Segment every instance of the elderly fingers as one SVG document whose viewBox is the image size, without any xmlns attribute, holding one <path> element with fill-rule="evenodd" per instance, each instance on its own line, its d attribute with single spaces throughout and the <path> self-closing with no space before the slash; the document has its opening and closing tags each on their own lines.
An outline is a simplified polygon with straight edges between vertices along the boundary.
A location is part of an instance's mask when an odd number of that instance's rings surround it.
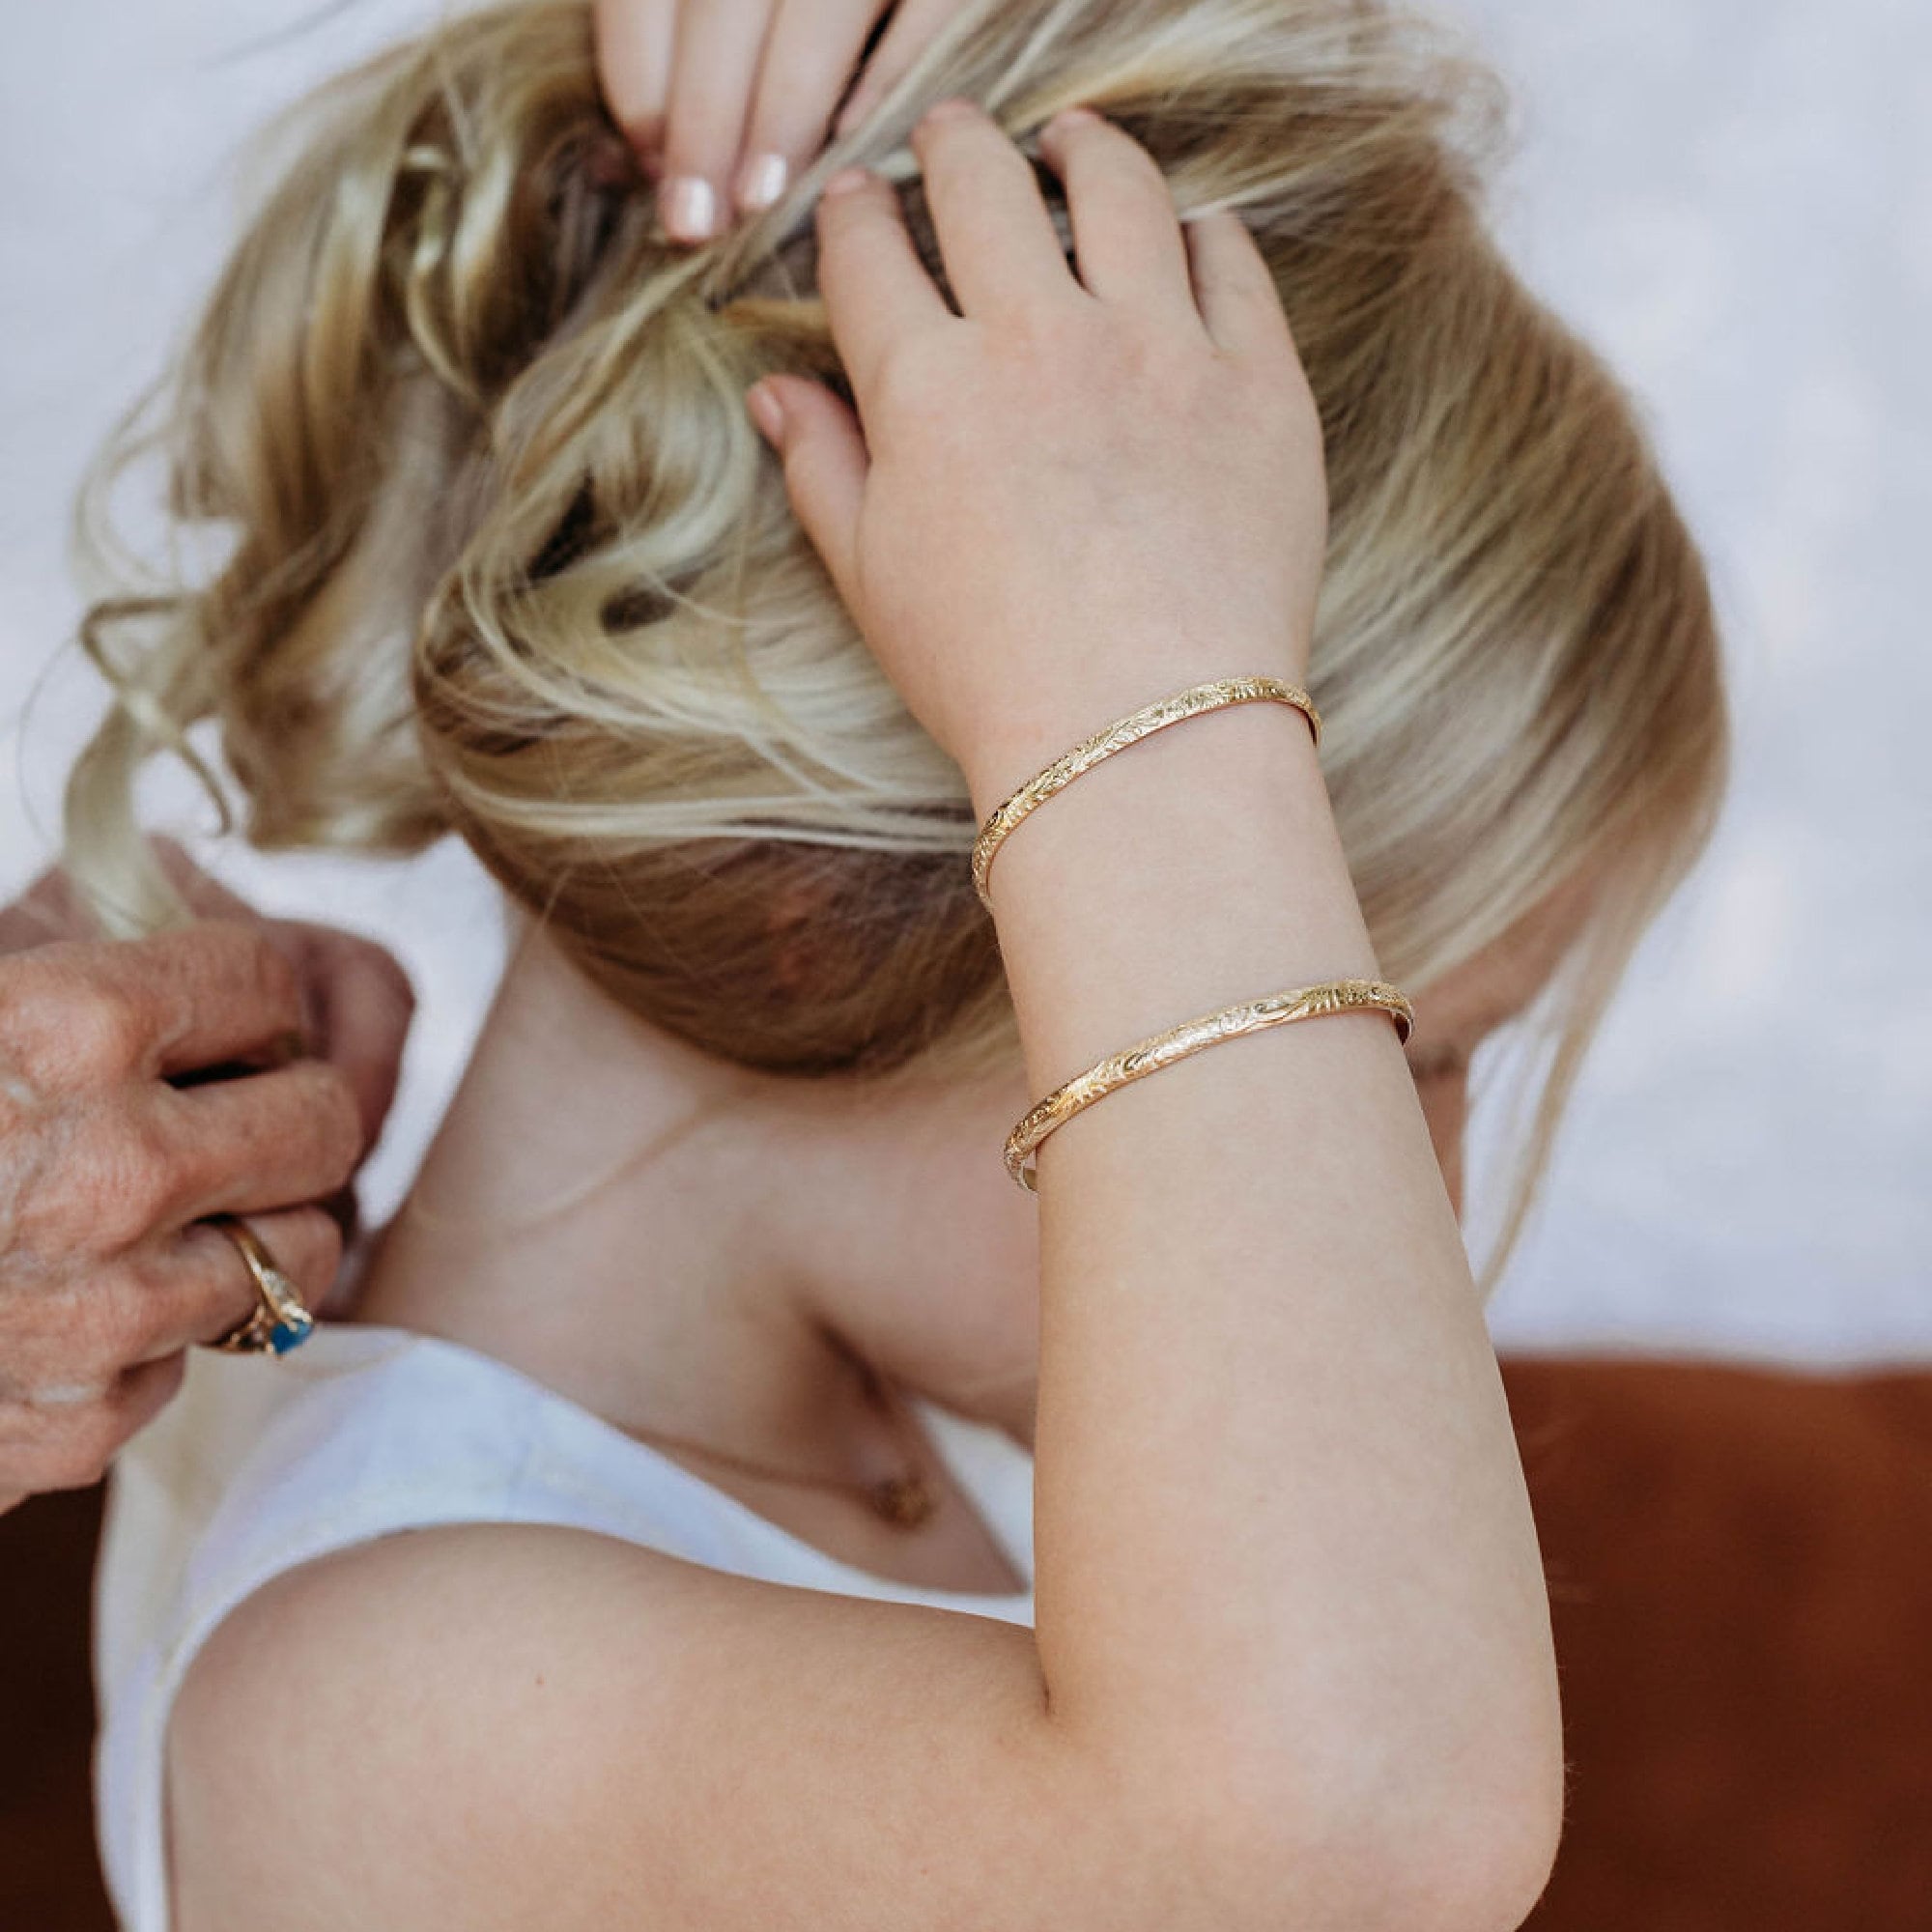
<svg viewBox="0 0 1932 1932">
<path fill-rule="evenodd" d="M 340 1190 L 353 1173 L 363 1147 L 362 1120 L 354 1094 L 340 1073 L 319 1062 L 299 1062 L 285 1068 L 180 1091 L 155 1082 L 70 1106 L 59 1124 L 59 1159 L 43 1160 L 13 1196 L 14 1248 L 44 1257 L 50 1266 L 115 1256 L 216 1210 L 245 1212 L 319 1201 Z"/>
<path fill-rule="evenodd" d="M 178 1390 L 185 1365 L 180 1353 L 138 1365 L 102 1384 L 49 1388 L 40 1400 L 0 1400 L 0 1494 L 37 1493 L 55 1490 L 87 1488 L 100 1479 L 118 1450 L 163 1407 Z"/>
<path fill-rule="evenodd" d="M 19 1069 L 43 1092 L 83 1091 L 285 1051 L 302 1034 L 304 1017 L 300 989 L 290 965 L 259 927 L 220 921 L 129 944 L 54 944 L 0 962 L 0 1062 Z"/>
</svg>

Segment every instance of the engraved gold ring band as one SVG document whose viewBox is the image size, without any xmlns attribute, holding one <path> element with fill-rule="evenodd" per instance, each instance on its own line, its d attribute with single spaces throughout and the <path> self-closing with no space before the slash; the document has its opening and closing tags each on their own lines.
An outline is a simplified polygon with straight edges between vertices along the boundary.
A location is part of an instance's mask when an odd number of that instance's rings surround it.
<svg viewBox="0 0 1932 1932">
<path fill-rule="evenodd" d="M 258 1295 L 258 1306 L 240 1325 L 209 1346 L 227 1352 L 286 1354 L 306 1340 L 316 1326 L 313 1316 L 304 1305 L 296 1285 L 246 1224 L 231 1214 L 210 1216 L 207 1223 L 226 1236 L 246 1264 Z"/>
</svg>

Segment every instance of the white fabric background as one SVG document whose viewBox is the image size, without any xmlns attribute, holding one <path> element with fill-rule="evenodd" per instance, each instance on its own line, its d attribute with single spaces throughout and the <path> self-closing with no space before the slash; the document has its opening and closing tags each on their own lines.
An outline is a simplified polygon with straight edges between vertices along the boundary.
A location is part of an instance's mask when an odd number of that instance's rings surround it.
<svg viewBox="0 0 1932 1932">
<path fill-rule="evenodd" d="M 1646 948 L 1586 1076 L 1544 1206 L 1493 1311 L 1499 1339 L 1516 1347 L 1679 1349 L 1821 1361 L 1932 1354 L 1932 661 L 1922 611 L 1932 468 L 1932 12 L 1914 0 L 1461 0 L 1460 10 L 1516 85 L 1521 143 L 1495 203 L 1504 234 L 1530 279 L 1607 351 L 1641 399 L 1716 574 L 1728 632 L 1741 745 L 1735 792 L 1715 850 Z M 35 8 L 15 1 L 0 92 L 0 895 L 26 882 L 47 852 L 60 776 L 99 701 L 87 671 L 57 654 L 76 612 L 62 553 L 67 500 L 85 455 L 158 359 L 217 260 L 230 225 L 229 150 L 275 102 L 432 11 L 416 0 L 74 0 Z M 459 1066 L 500 955 L 492 896 L 459 850 L 405 869 L 222 853 L 218 868 L 262 903 L 364 926 L 399 949 L 424 996 L 401 1109 L 366 1190 L 378 1214 L 399 1196 Z"/>
</svg>

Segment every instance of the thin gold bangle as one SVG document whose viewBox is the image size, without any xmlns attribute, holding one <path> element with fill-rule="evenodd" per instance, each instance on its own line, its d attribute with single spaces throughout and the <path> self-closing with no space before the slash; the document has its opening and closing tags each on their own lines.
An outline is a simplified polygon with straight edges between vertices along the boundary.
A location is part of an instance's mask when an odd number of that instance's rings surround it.
<svg viewBox="0 0 1932 1932">
<path fill-rule="evenodd" d="M 1009 1133 L 1005 1146 L 1005 1161 L 1011 1178 L 1029 1191 L 1037 1192 L 1035 1171 L 1024 1162 L 1051 1131 L 1108 1093 L 1145 1077 L 1204 1047 L 1233 1037 L 1312 1017 L 1357 1010 L 1379 1010 L 1391 1015 L 1400 1040 L 1406 1041 L 1413 1022 L 1413 1007 L 1396 986 L 1378 980 L 1345 979 L 1279 992 L 1203 1014 L 1143 1040 L 1101 1061 L 1054 1091 L 1030 1110 Z"/>
<path fill-rule="evenodd" d="M 973 883 L 982 903 L 991 909 L 987 883 L 994 853 L 1022 818 L 1093 765 L 1159 729 L 1209 710 L 1260 698 L 1287 703 L 1304 713 L 1319 749 L 1322 721 L 1306 690 L 1268 675 L 1228 677 L 1193 685 L 1120 719 L 1068 751 L 1009 795 L 987 818 L 976 839 L 972 855 Z"/>
</svg>

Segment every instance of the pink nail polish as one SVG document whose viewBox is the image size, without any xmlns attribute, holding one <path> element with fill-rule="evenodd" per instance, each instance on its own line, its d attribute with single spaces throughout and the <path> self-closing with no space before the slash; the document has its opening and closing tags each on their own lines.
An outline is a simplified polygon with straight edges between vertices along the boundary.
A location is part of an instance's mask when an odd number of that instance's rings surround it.
<svg viewBox="0 0 1932 1932">
<path fill-rule="evenodd" d="M 751 387 L 747 394 L 748 409 L 760 431 L 775 447 L 781 443 L 783 429 L 783 409 L 776 394 L 765 381 L 761 381 Z"/>
<path fill-rule="evenodd" d="M 857 189 L 867 185 L 872 178 L 869 170 L 856 165 L 841 169 L 833 175 L 823 185 L 820 193 L 825 196 L 838 196 Z"/>
<path fill-rule="evenodd" d="M 738 206 L 746 212 L 756 212 L 769 207 L 780 199 L 789 177 L 788 163 L 783 156 L 768 152 L 749 157 L 740 172 L 737 186 Z"/>
<path fill-rule="evenodd" d="M 698 242 L 710 239 L 715 231 L 717 217 L 716 195 L 710 184 L 701 178 L 683 176 L 666 182 L 660 191 L 660 211 L 667 231 L 678 241 Z"/>
</svg>

